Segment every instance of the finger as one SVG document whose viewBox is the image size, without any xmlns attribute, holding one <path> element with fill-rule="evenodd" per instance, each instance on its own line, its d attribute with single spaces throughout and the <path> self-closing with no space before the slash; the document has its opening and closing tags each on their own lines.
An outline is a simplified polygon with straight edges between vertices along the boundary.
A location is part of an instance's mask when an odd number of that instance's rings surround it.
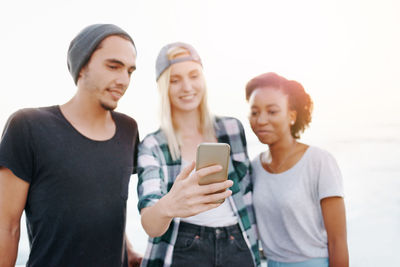
<svg viewBox="0 0 400 267">
<path fill-rule="evenodd" d="M 195 166 L 195 162 L 193 160 L 189 165 L 184 168 L 177 177 L 176 180 L 182 180 L 188 177 L 193 170 Z"/>
<path fill-rule="evenodd" d="M 211 174 L 216 173 L 222 170 L 222 166 L 220 165 L 213 165 L 211 166 L 210 166 L 200 169 L 196 171 L 197 177 L 198 179 L 202 179 L 201 178 Z"/>
<path fill-rule="evenodd" d="M 213 203 L 211 203 L 197 204 L 196 207 L 191 210 L 191 212 L 189 212 L 186 214 L 182 216 L 179 217 L 184 218 L 185 218 L 193 216 L 198 214 L 209 210 L 217 207 L 221 205 L 223 203 L 216 203 L 216 201 Z"/>
<path fill-rule="evenodd" d="M 203 196 L 202 202 L 209 204 L 221 204 L 223 203 L 218 201 L 224 200 L 233 194 L 231 190 L 225 190 L 225 191 L 217 193 L 215 193 L 208 195 Z"/>
<path fill-rule="evenodd" d="M 226 190 L 228 188 L 233 186 L 233 181 L 229 180 L 226 180 L 226 181 L 204 185 L 198 186 L 200 187 L 199 192 L 204 195 L 206 195 L 213 194 L 213 193 Z"/>
<path fill-rule="evenodd" d="M 221 193 L 215 194 L 207 196 L 204 196 L 203 201 L 204 204 L 198 206 L 196 214 L 213 209 L 218 207 L 224 202 L 220 200 L 224 200 L 229 197 L 232 193 L 230 190 L 228 190 Z"/>
<path fill-rule="evenodd" d="M 203 205 L 202 205 L 200 209 L 200 212 L 199 213 L 203 212 L 216 208 L 222 204 L 223 203 L 208 203 Z"/>
</svg>

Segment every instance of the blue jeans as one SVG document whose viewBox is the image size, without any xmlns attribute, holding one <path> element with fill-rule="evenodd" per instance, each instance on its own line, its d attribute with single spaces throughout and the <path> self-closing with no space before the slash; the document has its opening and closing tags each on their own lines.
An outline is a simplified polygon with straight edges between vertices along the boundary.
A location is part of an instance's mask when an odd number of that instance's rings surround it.
<svg viewBox="0 0 400 267">
<path fill-rule="evenodd" d="M 174 248 L 172 264 L 173 267 L 223 267 L 227 266 L 232 267 L 250 267 L 254 265 L 251 253 L 244 239 L 241 231 L 239 225 L 235 225 L 226 227 L 208 227 L 182 222 L 181 221 L 177 238 Z"/>
<path fill-rule="evenodd" d="M 267 260 L 267 267 L 329 267 L 329 259 L 327 258 L 313 258 L 315 259 L 305 260 L 307 261 L 289 263 L 283 262 L 278 262 L 270 260 Z"/>
</svg>

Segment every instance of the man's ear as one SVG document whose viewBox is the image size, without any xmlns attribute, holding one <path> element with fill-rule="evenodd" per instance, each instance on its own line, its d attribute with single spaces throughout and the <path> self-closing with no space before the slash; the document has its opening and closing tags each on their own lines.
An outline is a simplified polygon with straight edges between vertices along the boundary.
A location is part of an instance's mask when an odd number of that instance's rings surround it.
<svg viewBox="0 0 400 267">
<path fill-rule="evenodd" d="M 82 67 L 78 75 L 78 79 L 82 77 L 87 70 L 87 63 L 86 65 Z"/>
<path fill-rule="evenodd" d="M 77 84 L 81 78 L 85 76 L 88 70 L 87 67 L 88 69 L 88 64 L 87 64 L 83 66 L 79 72 L 77 79 Z"/>
</svg>

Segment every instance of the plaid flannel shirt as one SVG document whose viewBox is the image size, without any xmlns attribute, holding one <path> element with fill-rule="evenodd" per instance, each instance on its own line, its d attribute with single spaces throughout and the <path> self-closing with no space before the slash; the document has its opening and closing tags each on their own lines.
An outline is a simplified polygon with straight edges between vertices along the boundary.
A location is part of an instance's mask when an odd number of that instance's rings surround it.
<svg viewBox="0 0 400 267">
<path fill-rule="evenodd" d="M 236 216 L 240 217 L 239 224 L 244 238 L 252 254 L 255 266 L 259 266 L 260 262 L 254 214 L 252 204 L 252 186 L 249 175 L 249 167 L 250 165 L 247 153 L 245 134 L 243 127 L 238 119 L 225 117 L 215 117 L 214 126 L 218 142 L 231 144 L 231 154 L 228 172 L 228 178 L 234 182 L 231 188 L 233 194 L 228 198 L 231 206 Z M 138 163 L 138 192 L 139 200 L 138 207 L 139 211 L 146 207 L 152 206 L 170 190 L 177 176 L 181 170 L 181 158 L 173 161 L 169 151 L 166 137 L 161 130 L 159 130 L 146 136 L 139 146 Z M 177 237 L 180 218 L 174 218 L 171 223 L 167 231 L 162 236 L 154 238 L 149 238 L 147 248 L 141 266 L 150 267 L 160 266 L 167 267 L 171 265 L 174 245 Z"/>
</svg>

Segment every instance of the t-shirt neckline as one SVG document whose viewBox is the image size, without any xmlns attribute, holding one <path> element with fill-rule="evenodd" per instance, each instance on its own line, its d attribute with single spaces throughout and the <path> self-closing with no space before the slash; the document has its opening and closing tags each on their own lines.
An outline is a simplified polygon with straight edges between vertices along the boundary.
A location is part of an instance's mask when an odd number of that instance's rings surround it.
<svg viewBox="0 0 400 267">
<path fill-rule="evenodd" d="M 61 110 L 60 105 L 55 105 L 54 107 L 57 112 L 61 117 L 73 131 L 83 138 L 89 141 L 97 143 L 103 143 L 111 141 L 115 138 L 116 138 L 118 130 L 118 124 L 117 124 L 115 115 L 113 111 L 110 111 L 111 113 L 112 118 L 115 124 L 115 131 L 113 135 L 113 136 L 108 139 L 102 140 L 97 140 L 90 138 L 87 136 L 83 134 L 74 127 L 71 123 L 64 115 Z"/>
<path fill-rule="evenodd" d="M 262 153 L 259 154 L 257 158 L 257 162 L 258 162 L 260 168 L 265 172 L 270 175 L 274 176 L 285 175 L 289 173 L 294 171 L 302 165 L 305 160 L 305 159 L 310 152 L 309 152 L 312 147 L 313 146 L 308 146 L 306 150 L 302 156 L 292 167 L 285 171 L 278 173 L 272 173 L 266 170 L 263 166 L 261 161 L 261 157 Z"/>
</svg>

